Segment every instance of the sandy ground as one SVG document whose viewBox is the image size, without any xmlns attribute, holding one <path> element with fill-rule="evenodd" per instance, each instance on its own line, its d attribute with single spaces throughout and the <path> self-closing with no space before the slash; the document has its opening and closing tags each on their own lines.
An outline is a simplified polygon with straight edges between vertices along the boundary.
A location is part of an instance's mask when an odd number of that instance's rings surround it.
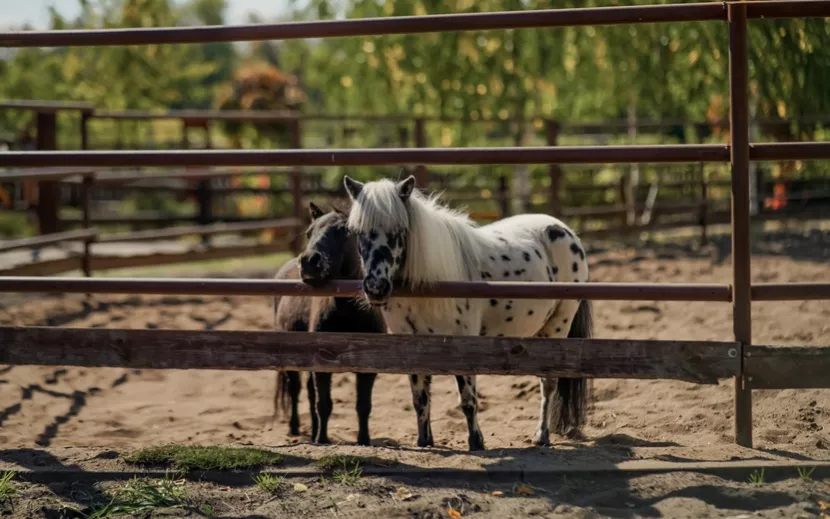
<svg viewBox="0 0 830 519">
<path fill-rule="evenodd" d="M 612 465 L 632 460 L 721 461 L 736 459 L 830 460 L 830 390 L 754 391 L 755 451 L 732 445 L 733 389 L 729 380 L 713 387 L 668 381 L 599 380 L 594 383 L 594 406 L 583 442 L 555 438 L 551 449 L 535 449 L 529 444 L 538 414 L 538 382 L 530 377 L 480 377 L 481 423 L 489 453 L 484 457 L 466 455 L 466 425 L 457 404 L 454 380 L 437 376 L 433 384 L 433 427 L 436 449 L 415 450 L 416 430 L 408 383 L 404 376 L 379 375 L 375 388 L 371 429 L 375 447 L 363 452 L 382 451 L 399 460 L 423 466 L 433 463 L 457 468 L 478 467 L 515 458 L 541 458 L 566 465 L 587 463 Z M 123 451 L 140 446 L 163 443 L 293 445 L 312 458 L 327 448 L 307 445 L 310 422 L 305 400 L 302 413 L 303 438 L 288 437 L 286 423 L 271 423 L 275 374 L 267 372 L 167 371 L 25 367 L 7 367 L 0 370 L 0 439 L 5 449 L 71 449 L 75 452 Z M 265 330 L 272 326 L 271 301 L 261 298 L 225 298 L 97 297 L 88 308 L 79 297 L 67 295 L 7 304 L 0 308 L 0 324 L 82 327 Z M 715 488 L 718 494 L 730 494 L 731 484 L 713 476 L 678 474 L 628 479 L 626 485 L 631 504 L 615 503 L 626 516 L 727 516 L 735 510 L 767 510 L 775 516 L 814 517 L 816 498 L 828 489 L 798 490 L 795 482 L 783 482 L 774 490 L 788 499 L 752 504 L 755 489 L 737 484 L 733 493 L 749 500 L 749 507 L 736 507 L 725 497 L 720 501 L 684 494 L 683 488 Z M 596 338 L 731 340 L 731 308 L 727 303 L 595 302 Z M 594 250 L 591 254 L 592 280 L 612 282 L 731 282 L 727 237 L 703 249 L 667 246 Z M 830 237 L 825 233 L 771 235 L 755 243 L 752 277 L 755 282 L 827 282 L 830 278 Z M 777 345 L 830 345 L 830 303 L 818 301 L 753 304 L 754 343 Z M 536 515 L 559 517 L 602 515 L 618 516 L 592 496 L 614 491 L 614 483 L 594 482 L 597 492 L 587 492 L 583 484 L 569 502 L 575 510 L 556 509 L 561 485 L 537 498 L 506 508 L 479 488 L 466 513 L 505 517 Z M 348 445 L 356 440 L 353 375 L 334 375 L 334 411 L 329 431 L 333 441 Z M 428 517 L 429 507 L 446 508 L 440 500 L 459 493 L 443 484 L 411 512 L 410 517 Z M 384 494 L 395 483 L 379 478 L 365 495 Z M 376 502 L 371 509 L 392 517 L 405 516 L 406 506 L 386 510 Z M 271 507 L 257 512 L 268 516 L 291 516 Z M 538 515 L 524 509 L 539 505 Z"/>
</svg>

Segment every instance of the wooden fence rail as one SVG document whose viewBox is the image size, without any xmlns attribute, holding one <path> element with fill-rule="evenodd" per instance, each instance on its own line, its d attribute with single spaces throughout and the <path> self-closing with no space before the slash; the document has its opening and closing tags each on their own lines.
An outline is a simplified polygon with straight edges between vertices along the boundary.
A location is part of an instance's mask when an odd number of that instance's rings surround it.
<svg viewBox="0 0 830 519">
<path fill-rule="evenodd" d="M 0 327 L 0 364 L 23 365 L 58 365 L 155 369 L 231 369 L 235 370 L 286 369 L 334 372 L 427 373 L 440 375 L 477 374 L 613 378 L 672 379 L 710 385 L 740 373 L 740 344 L 731 342 L 661 341 L 515 338 L 373 334 L 240 331 L 130 330 L 24 327 Z"/>
</svg>

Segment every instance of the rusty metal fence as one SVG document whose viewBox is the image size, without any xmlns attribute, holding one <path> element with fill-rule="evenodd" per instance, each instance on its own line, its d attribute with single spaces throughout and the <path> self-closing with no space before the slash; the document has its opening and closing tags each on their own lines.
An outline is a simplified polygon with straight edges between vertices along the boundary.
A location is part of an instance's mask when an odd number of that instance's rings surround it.
<svg viewBox="0 0 830 519">
<path fill-rule="evenodd" d="M 0 327 L 0 362 L 10 364 L 48 364 L 166 368 L 261 369 L 278 367 L 324 371 L 374 371 L 400 373 L 479 373 L 629 378 L 669 378 L 710 384 L 724 378 L 735 378 L 735 436 L 739 445 L 752 446 L 751 389 L 830 387 L 830 348 L 752 346 L 751 306 L 752 300 L 830 299 L 830 283 L 786 285 L 772 284 L 750 285 L 750 248 L 749 161 L 830 158 L 830 143 L 750 144 L 749 139 L 747 22 L 754 18 L 830 17 L 830 1 L 764 1 L 507 12 L 305 22 L 247 26 L 199 27 L 0 33 L 1 47 L 120 45 L 262 40 L 518 28 L 720 20 L 729 24 L 730 145 L 713 145 L 506 148 L 194 151 L 12 152 L 0 155 L 0 165 L 7 167 L 210 166 L 238 164 L 272 166 L 357 165 L 632 163 L 637 162 L 730 162 L 732 174 L 733 281 L 731 285 L 673 284 L 443 283 L 408 296 L 421 297 L 617 299 L 622 300 L 707 301 L 732 304 L 734 342 L 654 341 L 466 337 L 380 336 L 262 332 L 199 332 L 168 330 L 88 330 Z M 356 282 L 339 281 L 315 290 L 291 281 L 219 280 L 52 279 L 0 277 L 0 292 L 39 292 L 264 295 L 310 294 L 351 296 L 360 292 Z"/>
</svg>

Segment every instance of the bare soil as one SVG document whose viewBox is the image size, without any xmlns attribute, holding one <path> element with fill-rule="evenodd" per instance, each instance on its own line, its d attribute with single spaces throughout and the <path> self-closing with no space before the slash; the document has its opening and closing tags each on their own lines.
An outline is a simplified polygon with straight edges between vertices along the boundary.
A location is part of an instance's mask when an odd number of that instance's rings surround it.
<svg viewBox="0 0 830 519">
<path fill-rule="evenodd" d="M 101 454 L 166 443 L 259 445 L 273 447 L 305 460 L 336 450 L 392 459 L 402 464 L 437 470 L 434 478 L 409 481 L 401 477 L 365 477 L 355 486 L 309 480 L 310 492 L 271 499 L 252 486 L 241 489 L 206 483 L 191 483 L 194 497 L 211 503 L 216 514 L 231 517 L 320 517 L 330 514 L 348 517 L 446 517 L 450 506 L 467 517 L 621 517 L 750 517 L 818 517 L 818 500 L 829 500 L 826 483 L 789 480 L 755 485 L 694 472 L 583 478 L 539 483 L 531 495 L 516 495 L 515 482 L 491 483 L 439 480 L 442 469 L 481 470 L 510 466 L 612 467 L 634 461 L 707 462 L 735 460 L 830 460 L 830 390 L 754 391 L 755 450 L 733 445 L 733 388 L 730 380 L 711 387 L 671 381 L 595 380 L 593 410 L 582 442 L 555 437 L 551 448 L 535 449 L 530 442 L 538 414 L 538 381 L 530 377 L 480 377 L 481 425 L 489 451 L 482 455 L 466 454 L 466 427 L 452 377 L 436 377 L 433 386 L 434 449 L 415 449 L 416 431 L 408 382 L 404 376 L 379 375 L 375 388 L 371 426 L 373 448 L 354 447 L 357 432 L 353 375 L 335 375 L 330 435 L 340 448 L 309 445 L 310 418 L 304 401 L 301 438 L 289 437 L 287 423 L 271 421 L 275 374 L 267 372 L 125 370 L 14 366 L 0 369 L 0 438 L 5 465 L 33 469 L 43 465 L 67 466 L 67 460 L 93 460 Z M 179 297 L 52 297 L 6 299 L 0 309 L 1 324 L 80 327 L 266 330 L 272 326 L 273 308 L 265 298 Z M 730 304 L 600 301 L 595 302 L 596 338 L 732 340 Z M 727 236 L 704 248 L 659 245 L 591 251 L 592 280 L 612 282 L 732 282 Z M 752 276 L 754 282 L 830 282 L 830 239 L 826 233 L 776 233 L 754 240 Z M 830 303 L 816 301 L 753 304 L 753 335 L 756 345 L 830 345 Z M 79 503 L 70 483 L 63 490 L 36 485 L 27 486 L 12 513 L 21 517 L 46 516 L 46 499 Z M 418 497 L 405 501 L 391 496 L 403 485 Z M 492 490 L 505 491 L 505 498 L 489 495 Z"/>
</svg>

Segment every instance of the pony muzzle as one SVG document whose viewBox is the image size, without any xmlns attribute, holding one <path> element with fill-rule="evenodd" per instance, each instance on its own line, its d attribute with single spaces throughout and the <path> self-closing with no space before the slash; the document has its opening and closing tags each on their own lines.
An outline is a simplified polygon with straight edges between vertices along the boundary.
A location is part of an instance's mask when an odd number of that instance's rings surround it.
<svg viewBox="0 0 830 519">
<path fill-rule="evenodd" d="M 363 282 L 363 290 L 366 297 L 370 304 L 377 305 L 383 304 L 388 299 L 392 292 L 392 285 L 388 280 L 384 279 L 367 278 Z"/>
<path fill-rule="evenodd" d="M 326 282 L 329 276 L 329 264 L 320 253 L 315 252 L 309 255 L 303 255 L 300 259 L 300 275 L 303 282 L 312 285 Z"/>
</svg>

